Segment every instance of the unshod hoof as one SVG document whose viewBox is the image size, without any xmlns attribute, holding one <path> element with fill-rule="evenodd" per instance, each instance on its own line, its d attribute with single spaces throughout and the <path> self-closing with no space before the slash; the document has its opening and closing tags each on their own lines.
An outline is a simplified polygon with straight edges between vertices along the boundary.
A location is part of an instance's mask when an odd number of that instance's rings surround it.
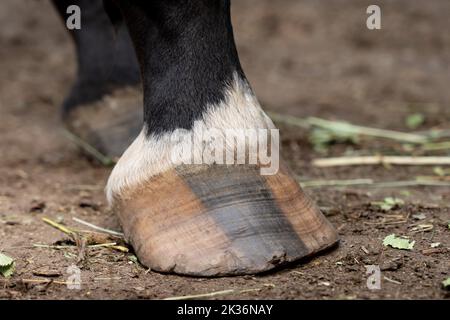
<svg viewBox="0 0 450 320">
<path fill-rule="evenodd" d="M 180 166 L 153 177 L 133 190 L 129 190 L 114 202 L 124 230 L 125 235 L 134 248 L 140 261 L 153 270 L 196 276 L 221 276 L 254 274 L 270 270 L 278 266 L 309 256 L 333 245 L 339 240 L 335 230 L 292 177 L 287 168 L 283 165 L 277 174 L 270 176 L 261 176 L 257 165 L 199 165 L 197 166 Z"/>
<path fill-rule="evenodd" d="M 108 159 L 115 162 L 138 135 L 142 127 L 143 112 L 142 101 L 142 92 L 134 88 L 125 88 L 116 91 L 112 94 L 106 96 L 101 100 L 91 104 L 79 106 L 69 112 L 63 119 L 72 139 L 87 155 L 92 156 L 102 161 L 101 159 Z"/>
</svg>

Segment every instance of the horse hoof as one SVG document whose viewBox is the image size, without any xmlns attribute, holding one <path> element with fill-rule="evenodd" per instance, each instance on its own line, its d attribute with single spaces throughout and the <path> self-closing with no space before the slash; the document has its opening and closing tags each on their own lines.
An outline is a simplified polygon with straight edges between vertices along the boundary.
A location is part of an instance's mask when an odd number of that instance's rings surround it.
<svg viewBox="0 0 450 320">
<path fill-rule="evenodd" d="M 269 176 L 262 176 L 257 165 L 215 165 L 180 166 L 155 176 L 132 190 L 128 190 L 114 200 L 114 207 L 119 217 L 126 237 L 133 247 L 140 261 L 153 270 L 195 276 L 228 276 L 260 273 L 314 254 L 337 243 L 338 237 L 335 230 L 300 187 L 283 163 L 277 174 Z"/>
<path fill-rule="evenodd" d="M 142 92 L 139 90 L 131 87 L 117 90 L 98 101 L 91 104 L 78 106 L 65 115 L 63 119 L 65 124 L 68 129 L 73 141 L 88 155 L 98 158 L 98 156 L 116 161 L 139 134 L 143 123 Z"/>
</svg>

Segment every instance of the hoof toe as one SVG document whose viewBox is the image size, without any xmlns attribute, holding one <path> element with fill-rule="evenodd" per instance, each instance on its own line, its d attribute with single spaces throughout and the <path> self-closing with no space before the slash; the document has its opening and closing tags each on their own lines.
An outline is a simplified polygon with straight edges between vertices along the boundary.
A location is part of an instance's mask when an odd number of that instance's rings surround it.
<svg viewBox="0 0 450 320">
<path fill-rule="evenodd" d="M 113 160 L 117 160 L 138 135 L 142 127 L 142 95 L 139 90 L 131 88 L 116 90 L 113 94 L 106 96 L 100 101 L 87 105 L 79 106 L 72 110 L 64 117 L 64 121 L 71 134 L 75 136 L 75 140 L 84 152 L 92 156 L 92 150 L 103 156 Z"/>
<path fill-rule="evenodd" d="M 224 276 L 260 273 L 313 254 L 335 244 L 338 240 L 338 234 L 283 166 L 275 176 L 261 176 L 257 166 L 238 166 L 212 165 L 214 166 L 178 167 L 154 177 L 149 181 L 115 199 L 115 208 L 120 218 L 125 235 L 134 248 L 141 262 L 156 271 L 196 276 Z"/>
</svg>

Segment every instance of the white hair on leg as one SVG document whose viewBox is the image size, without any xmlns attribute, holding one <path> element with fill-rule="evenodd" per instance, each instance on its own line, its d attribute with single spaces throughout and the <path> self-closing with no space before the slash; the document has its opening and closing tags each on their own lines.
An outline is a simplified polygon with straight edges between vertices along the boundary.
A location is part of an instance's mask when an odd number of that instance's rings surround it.
<svg viewBox="0 0 450 320">
<path fill-rule="evenodd" d="M 109 204 L 113 205 L 115 198 L 119 198 L 126 191 L 132 189 L 149 180 L 151 177 L 169 170 L 186 162 L 186 156 L 173 150 L 186 150 L 193 146 L 203 146 L 202 133 L 208 130 L 218 130 L 222 132 L 226 130 L 253 129 L 275 129 L 273 123 L 261 108 L 248 83 L 235 73 L 232 84 L 226 89 L 224 101 L 216 105 L 209 106 L 201 119 L 195 122 L 192 130 L 179 130 L 161 135 L 147 135 L 147 129 L 145 125 L 140 134 L 124 153 L 114 168 L 108 180 L 106 191 Z M 193 149 L 193 156 L 201 156 L 203 148 Z M 191 136 L 194 140 L 199 139 L 201 141 L 192 141 Z"/>
</svg>

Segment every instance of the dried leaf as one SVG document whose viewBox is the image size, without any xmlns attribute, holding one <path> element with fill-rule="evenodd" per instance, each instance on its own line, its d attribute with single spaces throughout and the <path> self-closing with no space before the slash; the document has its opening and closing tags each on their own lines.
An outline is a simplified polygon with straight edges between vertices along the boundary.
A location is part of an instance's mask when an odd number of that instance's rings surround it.
<svg viewBox="0 0 450 320">
<path fill-rule="evenodd" d="M 434 174 L 441 177 L 450 176 L 450 169 L 444 169 L 441 167 L 435 167 L 433 170 Z"/>
<path fill-rule="evenodd" d="M 398 237 L 394 234 L 392 234 L 388 236 L 383 240 L 383 245 L 385 246 L 389 246 L 393 248 L 405 250 L 412 250 L 415 244 L 415 241 L 410 241 L 407 239 Z"/>
<path fill-rule="evenodd" d="M 370 204 L 377 206 L 382 210 L 384 211 L 388 211 L 394 208 L 404 205 L 404 201 L 402 199 L 391 197 L 385 197 L 383 201 L 373 202 Z"/>
<path fill-rule="evenodd" d="M 15 264 L 13 259 L 1 253 L 0 254 L 0 273 L 2 276 L 7 278 L 11 276 L 14 272 L 15 268 Z"/>
<path fill-rule="evenodd" d="M 138 263 L 138 258 L 134 255 L 130 255 L 129 257 L 128 255 L 128 260 L 129 258 L 130 262 L 134 263 Z"/>
<path fill-rule="evenodd" d="M 443 288 L 449 290 L 450 288 L 450 277 L 446 279 L 442 282 Z"/>
<path fill-rule="evenodd" d="M 425 119 L 424 115 L 419 113 L 415 113 L 408 116 L 407 117 L 405 121 L 406 124 L 408 128 L 412 129 L 416 129 L 422 125 L 424 123 Z"/>
<path fill-rule="evenodd" d="M 336 143 L 346 143 L 357 144 L 359 141 L 359 136 L 354 133 L 342 132 L 331 129 L 333 128 L 328 129 L 316 128 L 310 132 L 309 139 L 313 146 L 316 151 L 321 152 L 326 151 L 329 146 Z"/>
</svg>

